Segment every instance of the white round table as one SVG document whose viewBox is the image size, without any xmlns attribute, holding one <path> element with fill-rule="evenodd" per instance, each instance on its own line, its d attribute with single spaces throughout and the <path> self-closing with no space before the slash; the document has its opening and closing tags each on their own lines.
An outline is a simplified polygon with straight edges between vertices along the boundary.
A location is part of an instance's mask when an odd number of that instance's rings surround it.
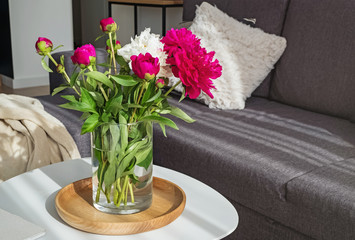
<svg viewBox="0 0 355 240">
<path fill-rule="evenodd" d="M 201 182 L 193 178 L 178 172 L 158 166 L 154 166 L 153 175 L 173 182 L 182 188 L 186 194 L 186 205 L 182 215 L 169 225 L 155 230 L 138 234 L 122 236 L 112 236 L 93 234 L 84 232 L 71 227 L 64 222 L 56 212 L 54 199 L 58 191 L 63 187 L 75 181 L 91 176 L 91 169 L 90 158 L 71 160 L 47 166 L 19 175 L 0 184 L 0 208 L 19 216 L 45 229 L 46 233 L 41 239 L 55 240 L 64 239 L 86 240 L 97 239 L 106 239 L 145 240 L 149 239 L 160 240 L 192 240 L 201 239 L 205 240 L 214 239 L 222 239 L 231 233 L 236 229 L 239 220 L 237 212 L 231 203 L 224 197 L 212 188 Z"/>
</svg>

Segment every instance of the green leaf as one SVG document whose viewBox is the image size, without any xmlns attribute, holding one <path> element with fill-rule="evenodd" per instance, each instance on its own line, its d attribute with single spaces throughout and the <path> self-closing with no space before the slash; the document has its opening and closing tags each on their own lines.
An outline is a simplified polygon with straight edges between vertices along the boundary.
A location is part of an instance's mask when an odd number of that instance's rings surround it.
<svg viewBox="0 0 355 240">
<path fill-rule="evenodd" d="M 167 137 L 166 132 L 166 130 L 165 125 L 164 125 L 160 123 L 159 124 L 160 126 L 164 136 Z"/>
<path fill-rule="evenodd" d="M 137 165 L 143 167 L 147 170 L 151 163 L 153 159 L 153 150 L 151 147 L 150 150 L 148 153 L 148 154 L 144 160 L 138 163 L 138 162 L 137 160 Z"/>
<path fill-rule="evenodd" d="M 81 134 L 84 134 L 88 132 L 92 132 L 96 127 L 99 123 L 99 114 L 95 113 L 88 118 L 86 120 L 83 125 L 81 130 Z"/>
<path fill-rule="evenodd" d="M 126 60 L 120 55 L 117 55 L 116 58 L 117 63 L 122 66 L 123 65 L 127 64 Z"/>
<path fill-rule="evenodd" d="M 41 62 L 43 69 L 49 72 L 53 72 L 48 66 L 46 62 L 45 61 L 45 57 L 43 57 L 41 61 Z"/>
<path fill-rule="evenodd" d="M 147 100 L 151 98 L 155 92 L 155 82 L 153 81 L 151 82 L 150 82 L 142 98 L 141 102 L 143 105 L 146 101 L 147 103 Z"/>
<path fill-rule="evenodd" d="M 110 68 L 110 67 L 114 67 L 113 66 L 107 63 L 101 63 L 96 65 L 98 65 L 98 66 Z"/>
<path fill-rule="evenodd" d="M 113 184 L 115 180 L 116 172 L 116 167 L 114 163 L 110 163 L 106 171 L 104 176 L 104 180 L 105 186 L 109 186 Z"/>
<path fill-rule="evenodd" d="M 120 134 L 120 130 L 119 125 L 114 122 L 111 122 L 110 126 L 109 124 L 109 128 L 112 138 L 111 145 L 111 149 L 115 149 L 115 146 L 116 144 L 119 145 Z"/>
<path fill-rule="evenodd" d="M 60 59 L 60 63 L 64 66 L 64 55 L 61 55 Z"/>
<path fill-rule="evenodd" d="M 71 102 L 77 102 L 77 101 L 74 95 L 62 95 L 61 97 L 65 99 L 70 101 Z"/>
<path fill-rule="evenodd" d="M 133 108 L 143 108 L 141 105 L 137 104 L 127 104 L 129 103 L 125 104 L 122 105 L 124 109 Z"/>
<path fill-rule="evenodd" d="M 66 86 L 62 85 L 64 86 L 60 86 L 54 89 L 52 93 L 52 97 L 53 96 L 58 93 L 69 87 L 70 86 Z"/>
<path fill-rule="evenodd" d="M 52 52 L 56 50 L 61 47 L 63 47 L 63 45 L 60 45 L 58 46 L 53 49 L 52 48 Z M 63 63 L 62 65 L 64 65 Z"/>
<path fill-rule="evenodd" d="M 91 114 L 87 112 L 85 112 L 80 116 L 80 120 L 85 121 L 89 116 L 90 118 Z"/>
<path fill-rule="evenodd" d="M 123 109 L 123 106 L 121 105 L 123 97 L 122 94 L 121 96 L 114 98 L 108 101 L 106 105 L 105 109 L 107 112 L 111 112 L 113 116 L 116 116 L 118 112 L 122 109 Z"/>
<path fill-rule="evenodd" d="M 160 88 L 157 93 L 152 97 L 145 102 L 151 102 L 155 100 L 160 97 L 161 93 L 162 93 Z"/>
<path fill-rule="evenodd" d="M 164 125 L 166 125 L 174 129 L 178 130 L 178 128 L 175 123 L 171 120 L 167 118 L 159 116 L 151 115 L 147 116 L 146 116 L 140 119 L 140 121 L 150 121 L 160 123 Z"/>
<path fill-rule="evenodd" d="M 193 119 L 184 112 L 184 111 L 177 107 L 173 106 L 172 105 L 170 114 L 183 120 L 188 123 L 192 123 L 196 121 Z"/>
<path fill-rule="evenodd" d="M 146 160 L 147 156 L 152 152 L 152 144 L 148 144 L 146 148 L 142 149 L 136 153 L 136 160 L 137 160 L 136 164 L 138 165 L 145 160 Z"/>
<path fill-rule="evenodd" d="M 95 111 L 96 111 L 96 103 L 92 96 L 91 95 L 85 88 L 81 88 L 81 102 L 86 105 L 90 106 L 91 109 Z"/>
<path fill-rule="evenodd" d="M 129 75 L 118 75 L 114 76 L 110 76 L 112 77 L 110 78 L 119 84 L 123 86 L 134 86 L 139 83 L 138 82 L 134 80 L 133 81 L 133 77 Z"/>
<path fill-rule="evenodd" d="M 105 36 L 107 34 L 103 34 L 99 36 L 94 40 L 96 41 Z"/>
<path fill-rule="evenodd" d="M 113 84 L 108 78 L 106 75 L 100 72 L 96 71 L 91 71 L 93 72 L 88 72 L 83 75 L 85 75 L 100 82 L 109 87 L 112 89 L 114 88 L 113 85 Z"/>
<path fill-rule="evenodd" d="M 111 116 L 111 114 L 109 113 L 104 112 L 101 116 L 101 118 L 102 122 L 106 122 L 104 123 L 110 122 L 111 118 L 110 120 Z"/>
<path fill-rule="evenodd" d="M 98 107 L 102 107 L 104 104 L 104 98 L 101 93 L 91 91 L 89 92 L 90 94 L 96 102 L 96 103 Z"/>
<path fill-rule="evenodd" d="M 185 99 L 186 95 L 185 97 L 185 93 L 186 91 L 184 87 L 183 86 L 183 90 L 179 101 L 180 102 Z"/>
<path fill-rule="evenodd" d="M 70 80 L 70 86 L 73 87 L 74 86 L 79 75 L 79 72 L 75 72 L 71 75 Z"/>
<path fill-rule="evenodd" d="M 82 86 L 86 85 L 86 88 L 89 90 L 95 90 L 97 86 L 97 81 L 89 77 L 88 78 L 87 76 L 86 81 L 87 84 L 82 84 Z M 84 83 L 82 82 L 77 82 L 80 83 Z M 87 83 L 88 84 L 90 85 L 88 87 Z"/>
<path fill-rule="evenodd" d="M 147 141 L 148 140 L 143 140 L 141 141 L 136 143 L 135 146 L 131 148 L 129 152 L 127 149 L 128 154 L 124 157 L 120 163 L 118 170 L 120 174 L 120 175 L 125 171 L 126 171 L 130 164 L 132 160 L 135 156 L 138 151 L 139 151 L 140 147 L 146 143 Z"/>
<path fill-rule="evenodd" d="M 121 150 L 124 152 L 128 144 L 128 134 L 127 121 L 125 117 L 120 112 L 119 115 L 120 130 L 121 140 Z"/>
<path fill-rule="evenodd" d="M 59 105 L 60 107 L 74 110 L 78 111 L 85 112 L 97 113 L 95 108 L 91 107 L 93 106 L 87 103 L 89 102 L 78 102 L 73 95 L 64 95 L 62 97 L 70 101 L 70 102 L 60 105 Z M 87 93 L 89 96 L 89 97 L 91 96 Z M 86 91 L 85 89 L 84 91 Z"/>
</svg>

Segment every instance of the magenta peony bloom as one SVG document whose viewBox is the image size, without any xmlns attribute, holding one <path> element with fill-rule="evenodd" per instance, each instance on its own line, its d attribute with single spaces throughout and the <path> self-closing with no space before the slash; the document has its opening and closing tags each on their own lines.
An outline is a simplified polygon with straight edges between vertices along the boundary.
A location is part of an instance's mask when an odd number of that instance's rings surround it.
<svg viewBox="0 0 355 240">
<path fill-rule="evenodd" d="M 110 18 L 102 19 L 100 22 L 100 26 L 101 30 L 105 33 L 114 32 L 117 30 L 117 25 L 113 19 L 112 17 L 108 17 Z"/>
<path fill-rule="evenodd" d="M 94 46 L 91 45 L 91 44 L 87 44 L 80 47 L 78 47 L 75 51 L 73 56 L 71 56 L 72 61 L 74 64 L 78 64 L 81 68 L 84 68 L 88 66 L 96 61 L 96 52 Z"/>
<path fill-rule="evenodd" d="M 139 78 L 149 80 L 153 79 L 159 72 L 160 70 L 159 59 L 157 58 L 152 57 L 150 53 L 146 53 L 144 56 L 142 53 L 138 55 L 139 56 L 135 55 L 131 56 L 132 65 L 132 69 L 133 71 Z"/>
<path fill-rule="evenodd" d="M 211 79 L 215 79 L 221 76 L 222 72 L 222 68 L 217 59 L 213 61 L 214 52 L 207 53 L 206 49 L 200 46 L 200 40 L 190 31 L 185 29 L 175 30 L 173 29 L 168 31 L 165 37 L 161 40 L 164 44 L 164 50 L 168 55 L 166 63 L 171 65 L 174 76 L 180 79 L 185 88 L 185 96 L 189 95 L 191 99 L 197 98 L 200 94 L 202 89 L 209 97 L 213 98 L 213 96 L 209 89 L 215 88 Z"/>
<path fill-rule="evenodd" d="M 181 51 L 185 51 L 189 52 L 200 48 L 200 39 L 197 38 L 191 31 L 184 28 L 180 29 L 176 29 L 176 30 L 172 28 L 171 30 L 167 31 L 166 35 L 162 38 L 161 42 L 164 43 L 164 48 L 163 50 L 167 53 L 168 57 L 172 57 L 175 53 Z"/>
<path fill-rule="evenodd" d="M 185 87 L 185 96 L 189 95 L 190 98 L 193 99 L 197 98 L 200 94 L 202 89 L 209 97 L 213 98 L 213 96 L 209 89 L 215 88 L 211 79 L 215 79 L 221 76 L 222 67 L 217 59 L 213 61 L 214 52 L 207 53 L 205 49 L 201 47 L 200 51 L 192 51 L 188 53 L 181 51 L 175 54 L 175 56 L 166 62 L 173 64 L 172 69 L 174 76 L 180 78 L 180 79 Z"/>
<path fill-rule="evenodd" d="M 43 37 L 39 37 L 37 41 L 36 42 L 35 46 L 36 50 L 39 55 L 46 55 L 46 54 L 51 52 L 52 51 L 53 43 L 48 39 Z"/>
</svg>

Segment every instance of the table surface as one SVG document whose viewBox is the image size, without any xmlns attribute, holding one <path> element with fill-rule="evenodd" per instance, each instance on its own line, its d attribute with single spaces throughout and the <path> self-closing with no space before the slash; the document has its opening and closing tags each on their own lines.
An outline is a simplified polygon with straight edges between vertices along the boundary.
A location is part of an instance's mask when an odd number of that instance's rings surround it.
<svg viewBox="0 0 355 240">
<path fill-rule="evenodd" d="M 164 227 L 148 232 L 138 234 L 123 236 L 112 236 L 93 234 L 84 232 L 71 227 L 62 220 L 57 213 L 55 207 L 55 197 L 60 189 L 73 182 L 91 176 L 91 169 L 90 158 L 83 159 L 71 160 L 51 165 L 22 174 L 6 181 L 0 184 L 0 208 L 23 218 L 38 225 L 46 230 L 45 236 L 39 239 L 48 239 L 52 240 L 63 239 L 89 240 L 94 239 L 114 239 L 137 240 L 149 239 L 160 240 L 172 240 L 221 239 L 234 231 L 238 224 L 239 218 L 237 212 L 231 203 L 224 197 L 212 188 L 201 182 L 193 178 L 178 172 L 158 166 L 154 166 L 153 171 L 153 175 L 173 182 L 182 188 L 186 194 L 186 205 L 182 215 L 178 217 L 175 221 Z"/>
<path fill-rule="evenodd" d="M 183 0 L 108 0 L 108 2 L 114 3 L 139 4 L 143 4 L 158 5 L 162 6 L 177 5 L 183 5 Z"/>
</svg>

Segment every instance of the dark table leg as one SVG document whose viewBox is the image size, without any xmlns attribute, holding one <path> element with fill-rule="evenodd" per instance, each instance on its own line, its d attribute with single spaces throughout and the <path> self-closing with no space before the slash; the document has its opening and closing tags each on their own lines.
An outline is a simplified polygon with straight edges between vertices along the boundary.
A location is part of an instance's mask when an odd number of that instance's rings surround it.
<svg viewBox="0 0 355 240">
<path fill-rule="evenodd" d="M 165 36 L 166 32 L 166 7 L 164 6 L 162 6 L 162 36 Z"/>
<path fill-rule="evenodd" d="M 138 17 L 137 10 L 137 6 L 135 3 L 134 8 L 134 27 L 135 35 L 137 35 L 138 31 Z"/>
<path fill-rule="evenodd" d="M 109 17 L 112 17 L 112 4 L 110 1 L 108 4 L 108 13 Z"/>
</svg>

